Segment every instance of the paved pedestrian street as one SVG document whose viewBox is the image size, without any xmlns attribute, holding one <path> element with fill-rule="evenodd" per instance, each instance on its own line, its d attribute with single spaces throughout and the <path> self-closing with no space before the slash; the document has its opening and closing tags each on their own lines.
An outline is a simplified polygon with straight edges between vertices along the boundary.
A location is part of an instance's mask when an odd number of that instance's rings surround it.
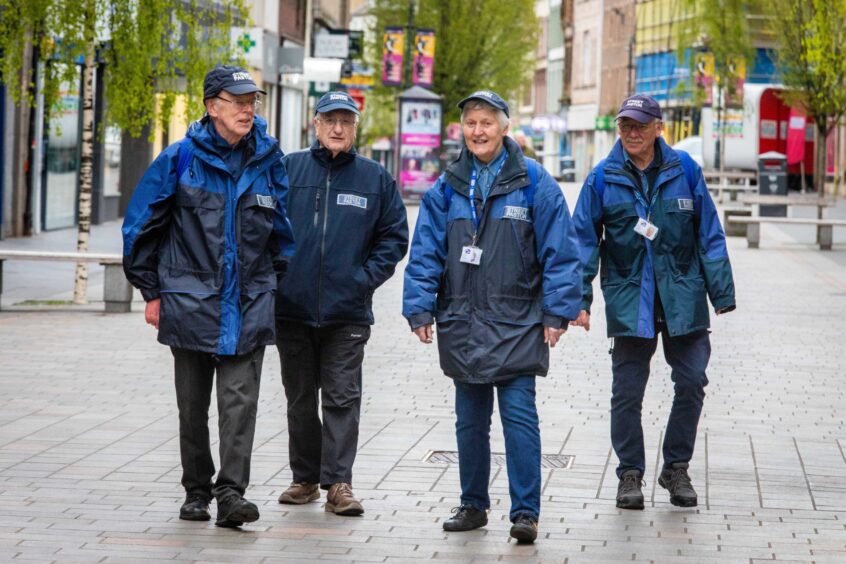
<svg viewBox="0 0 846 564">
<path fill-rule="evenodd" d="M 625 511 L 615 508 L 616 480 L 609 435 L 610 360 L 599 291 L 590 334 L 573 327 L 552 352 L 550 377 L 539 379 L 538 396 L 544 454 L 571 456 L 570 466 L 544 469 L 539 540 L 533 546 L 510 543 L 506 468 L 494 465 L 491 479 L 492 505 L 488 527 L 467 533 L 444 533 L 442 523 L 458 503 L 458 466 L 424 461 L 429 451 L 455 451 L 452 383 L 439 372 L 436 346 L 417 343 L 400 314 L 402 270 L 375 294 L 375 325 L 364 365 L 365 397 L 353 487 L 367 509 L 362 517 L 340 517 L 324 512 L 322 500 L 303 506 L 278 505 L 277 497 L 290 481 L 284 396 L 275 347 L 266 350 L 249 498 L 260 506 L 261 519 L 238 530 L 216 528 L 212 523 L 179 521 L 177 514 L 182 501 L 172 358 L 143 319 L 143 303 L 135 303 L 131 314 L 104 315 L 99 307 L 69 308 L 12 307 L 0 313 L 0 561 L 81 562 L 180 561 L 258 562 L 306 561 L 381 562 L 682 562 L 846 562 L 846 249 L 837 238 L 834 252 L 820 252 L 814 245 L 795 241 L 774 228 L 759 250 L 748 250 L 742 238 L 728 241 L 737 285 L 738 311 L 714 319 L 709 384 L 691 473 L 701 504 L 692 510 L 673 507 L 657 482 L 662 434 L 671 403 L 672 384 L 659 346 L 642 411 L 650 466 L 645 475 L 646 510 Z M 497 413 L 492 431 L 493 451 L 505 452 Z M 409 207 L 412 226 L 417 208 Z M 214 406 L 211 426 L 218 425 Z"/>
</svg>

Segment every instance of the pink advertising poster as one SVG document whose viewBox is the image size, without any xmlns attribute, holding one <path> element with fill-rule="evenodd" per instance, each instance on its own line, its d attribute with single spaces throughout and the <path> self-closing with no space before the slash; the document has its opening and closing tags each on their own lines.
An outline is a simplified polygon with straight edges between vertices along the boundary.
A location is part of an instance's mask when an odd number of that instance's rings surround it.
<svg viewBox="0 0 846 564">
<path fill-rule="evenodd" d="M 403 78 L 403 59 L 405 39 L 404 29 L 401 27 L 386 27 L 383 37 L 383 58 L 382 81 L 385 86 L 401 86 Z"/>
<path fill-rule="evenodd" d="M 439 156 L 441 140 L 441 104 L 437 102 L 410 100 L 405 100 L 401 102 L 400 129 L 400 185 L 402 196 L 407 199 L 418 200 L 432 186 L 439 174 Z"/>
<path fill-rule="evenodd" d="M 431 88 L 434 82 L 435 31 L 430 29 L 421 29 L 417 31 L 415 39 L 415 46 L 413 64 L 413 83 L 422 87 Z"/>
</svg>

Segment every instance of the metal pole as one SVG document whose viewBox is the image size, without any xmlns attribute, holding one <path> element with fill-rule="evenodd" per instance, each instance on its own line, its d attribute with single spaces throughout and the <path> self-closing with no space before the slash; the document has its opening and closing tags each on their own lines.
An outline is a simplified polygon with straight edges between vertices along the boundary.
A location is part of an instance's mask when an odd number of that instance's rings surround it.
<svg viewBox="0 0 846 564">
<path fill-rule="evenodd" d="M 403 90 L 410 88 L 412 84 L 412 70 L 414 43 L 416 31 L 414 24 L 414 0 L 409 0 L 409 9 L 408 20 L 406 30 L 405 53 L 403 61 Z"/>
</svg>

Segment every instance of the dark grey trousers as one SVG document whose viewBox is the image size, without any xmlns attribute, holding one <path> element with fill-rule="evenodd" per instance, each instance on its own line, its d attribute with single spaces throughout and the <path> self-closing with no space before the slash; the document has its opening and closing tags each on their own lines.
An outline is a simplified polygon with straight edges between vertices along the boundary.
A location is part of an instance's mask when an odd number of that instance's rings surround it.
<svg viewBox="0 0 846 564">
<path fill-rule="evenodd" d="M 180 432 L 180 450 L 183 473 L 182 484 L 187 493 L 220 499 L 235 494 L 242 497 L 249 483 L 251 454 L 253 445 L 264 346 L 248 354 L 233 356 L 222 356 L 172 347 L 175 365 L 175 380 Z M 216 372 L 220 469 L 214 484 L 211 480 L 215 472 L 209 441 L 208 414 Z"/>
<path fill-rule="evenodd" d="M 326 490 L 334 483 L 352 483 L 352 468 L 357 451 L 362 387 L 362 365 L 365 347 L 370 335 L 370 327 L 357 325 L 335 325 L 317 328 L 285 321 L 277 323 L 277 343 L 282 369 L 282 379 L 286 394 L 289 443 L 289 461 L 295 482 L 318 483 Z"/>
</svg>

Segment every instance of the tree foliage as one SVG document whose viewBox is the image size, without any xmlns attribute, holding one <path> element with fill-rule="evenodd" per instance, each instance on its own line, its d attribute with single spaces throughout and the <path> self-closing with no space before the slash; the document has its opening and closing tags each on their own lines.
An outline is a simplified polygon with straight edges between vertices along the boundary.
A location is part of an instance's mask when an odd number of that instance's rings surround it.
<svg viewBox="0 0 846 564">
<path fill-rule="evenodd" d="M 444 97 L 444 123 L 458 120 L 457 102 L 473 91 L 482 88 L 494 90 L 506 99 L 515 97 L 533 71 L 535 64 L 535 52 L 541 30 L 539 21 L 534 12 L 535 0 L 416 0 L 414 26 L 433 29 L 436 33 L 436 47 L 433 91 Z M 370 12 L 376 19 L 374 38 L 367 46 L 367 61 L 372 68 L 381 70 L 382 54 L 382 33 L 386 26 L 407 26 L 410 0 L 376 0 Z M 374 110 L 366 122 L 369 136 L 392 135 L 395 125 L 395 100 L 401 89 L 377 86 L 370 97 L 368 107 Z"/>
<path fill-rule="evenodd" d="M 27 49 L 32 45 L 37 46 L 39 59 L 49 62 L 43 66 L 43 93 L 46 106 L 55 112 L 60 110 L 62 85 L 79 83 L 79 64 L 93 44 L 100 60 L 105 62 L 105 94 L 108 120 L 135 136 L 156 117 L 162 125 L 169 121 L 177 94 L 187 94 L 186 119 L 196 118 L 202 110 L 202 80 L 207 69 L 231 59 L 230 28 L 244 21 L 247 13 L 242 0 L 0 0 L 0 52 L 4 53 L 0 71 L 15 100 L 33 103 L 35 73 L 26 78 L 23 91 L 19 83 Z M 96 25 L 92 25 L 85 15 L 94 9 Z"/>
</svg>

